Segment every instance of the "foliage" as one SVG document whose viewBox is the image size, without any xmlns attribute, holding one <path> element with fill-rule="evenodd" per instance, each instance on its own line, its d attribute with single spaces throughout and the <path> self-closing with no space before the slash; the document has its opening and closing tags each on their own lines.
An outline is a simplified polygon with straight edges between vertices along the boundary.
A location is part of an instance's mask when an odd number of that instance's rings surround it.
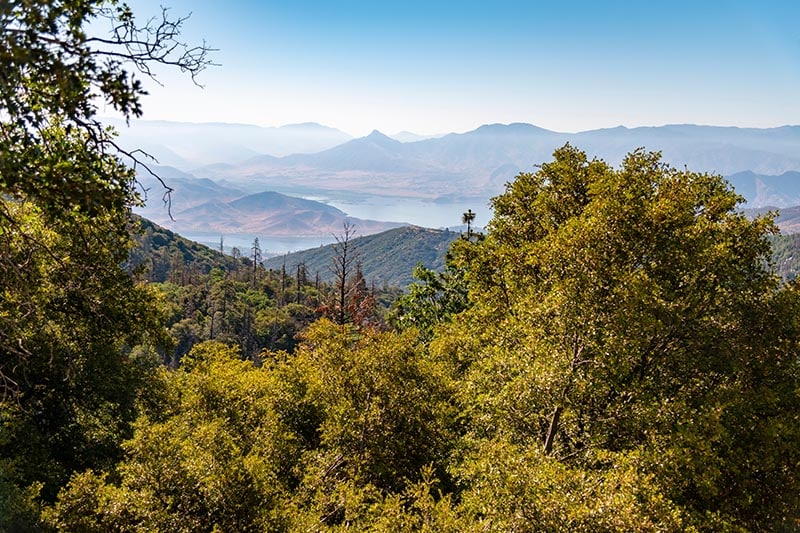
<svg viewBox="0 0 800 533">
<path fill-rule="evenodd" d="M 148 221 L 143 221 L 144 231 L 138 235 L 139 244 L 132 252 L 129 267 L 135 275 L 158 282 L 150 284 L 162 297 L 167 311 L 166 324 L 175 343 L 174 351 L 165 359 L 168 364 L 174 365 L 197 343 L 208 340 L 239 344 L 247 358 L 256 360 L 263 349 L 279 349 L 292 350 L 297 342 L 296 336 L 309 324 L 319 317 L 317 310 L 328 286 L 317 287 L 305 279 L 298 279 L 281 273 L 269 272 L 256 264 L 257 280 L 253 285 L 254 264 L 248 259 L 235 259 L 182 238 Z"/>
<path fill-rule="evenodd" d="M 772 262 L 775 266 L 777 274 L 785 281 L 795 280 L 800 272 L 800 234 L 789 234 L 771 236 L 770 241 L 773 249 Z"/>
<path fill-rule="evenodd" d="M 618 171 L 566 145 L 537 174 L 521 174 L 495 202 L 496 215 L 485 238 L 457 240 L 445 275 L 420 270 L 427 284 L 411 290 L 404 309 L 416 321 L 401 332 L 382 332 L 370 327 L 319 320 L 307 328 L 293 352 L 262 352 L 255 363 L 242 360 L 239 352 L 216 342 L 196 345 L 177 370 L 161 370 L 120 464 L 75 475 L 43 517 L 52 528 L 93 530 L 456 531 L 732 531 L 797 529 L 798 490 L 796 475 L 800 446 L 797 345 L 800 298 L 794 285 L 780 285 L 768 269 L 770 220 L 748 220 L 736 210 L 737 198 L 718 177 L 670 169 L 654 153 L 633 152 Z M 223 295 L 226 281 L 250 287 L 249 268 L 238 283 L 216 266 L 208 273 L 212 292 Z M 264 301 L 266 294 L 249 288 L 248 306 Z M 24 510 L 25 495 L 17 492 L 14 506 Z"/>
<path fill-rule="evenodd" d="M 266 356 L 262 368 L 241 360 L 238 351 L 213 342 L 199 344 L 185 357 L 179 370 L 160 373 L 167 387 L 164 406 L 139 418 L 133 438 L 125 444 L 126 458 L 113 472 L 76 474 L 46 516 L 52 526 L 67 530 L 86 527 L 88 531 L 118 530 L 235 531 L 276 531 L 302 528 L 302 524 L 335 525 L 360 512 L 367 501 L 379 502 L 394 491 L 402 492 L 408 483 L 424 482 L 433 474 L 424 467 L 443 458 L 451 442 L 449 392 L 440 366 L 425 357 L 410 334 L 364 333 L 323 320 L 310 327 L 295 355 L 276 353 Z"/>
<path fill-rule="evenodd" d="M 126 267 L 129 273 L 150 282 L 169 282 L 177 284 L 186 284 L 210 273 L 213 268 L 218 268 L 228 272 L 247 267 L 247 262 L 237 260 L 232 257 L 182 237 L 144 218 L 134 215 L 134 228 L 131 235 L 135 243 L 130 252 Z"/>
<path fill-rule="evenodd" d="M 241 359 L 237 351 L 219 343 L 210 342 L 198 345 L 185 360 L 184 370 L 161 373 L 167 387 L 167 402 L 156 412 L 143 414 L 137 422 L 134 437 L 125 444 L 126 456 L 113 477 L 122 480 L 119 484 L 109 483 L 109 475 L 86 472 L 75 476 L 48 515 L 50 524 L 63 530 L 74 530 L 81 524 L 90 523 L 86 531 L 158 531 L 262 531 L 280 529 L 280 519 L 274 512 L 288 478 L 288 468 L 296 461 L 297 443 L 273 408 L 274 381 L 268 373 Z"/>
<path fill-rule="evenodd" d="M 120 157 L 128 157 L 138 166 L 135 155 L 118 147 L 112 134 L 94 118 L 100 101 L 127 117 L 140 115 L 139 97 L 144 93 L 141 84 L 124 69 L 129 66 L 148 76 L 153 64 L 173 65 L 196 74 L 208 64 L 206 47 L 185 48 L 176 40 L 183 19 L 171 20 L 165 15 L 139 26 L 129 8 L 114 1 L 35 0 L 0 4 L 0 170 L 0 433 L 0 530 L 37 530 L 36 512 L 41 501 L 50 502 L 73 472 L 90 468 L 108 468 L 121 458 L 121 441 L 128 437 L 139 394 L 148 382 L 155 360 L 150 349 L 135 346 L 143 342 L 165 340 L 153 292 L 135 283 L 121 267 L 129 250 L 128 208 L 135 202 L 134 171 L 123 166 Z M 90 36 L 87 29 L 99 27 L 102 20 L 111 26 L 108 37 Z"/>
<path fill-rule="evenodd" d="M 659 154 L 635 151 L 617 171 L 567 145 L 535 174 L 521 174 L 494 203 L 495 214 L 486 239 L 465 250 L 460 259 L 466 263 L 472 306 L 450 333 L 473 338 L 450 346 L 469 346 L 473 362 L 459 391 L 470 421 L 469 441 L 481 454 L 491 442 L 509 442 L 511 456 L 543 455 L 543 468 L 555 467 L 554 476 L 569 476 L 551 486 L 554 491 L 568 491 L 568 477 L 581 481 L 580 491 L 591 490 L 593 477 L 605 484 L 622 469 L 636 475 L 649 496 L 636 496 L 639 507 L 619 501 L 618 512 L 657 530 L 714 524 L 759 529 L 785 527 L 798 508 L 798 484 L 793 465 L 798 464 L 798 377 L 796 308 L 800 301 L 794 286 L 781 287 L 766 267 L 770 249 L 766 236 L 775 230 L 769 219 L 748 220 L 735 208 L 739 199 L 720 177 L 675 170 L 660 162 Z M 482 492 L 483 467 L 466 475 L 482 504 L 502 510 L 510 480 L 495 480 L 491 493 Z M 579 493 L 572 513 L 594 501 L 591 491 Z M 548 530 L 564 518 L 554 514 L 533 526 Z M 664 509 L 684 526 L 659 526 Z M 552 506 L 543 499 L 536 513 Z M 608 529 L 624 529 L 628 526 L 611 524 Z"/>
<path fill-rule="evenodd" d="M 310 279 L 302 264 L 293 269 L 267 270 L 246 258 L 233 258 L 183 238 L 145 219 L 140 219 L 141 230 L 133 233 L 137 243 L 131 252 L 126 268 L 137 278 L 151 281 L 163 297 L 167 311 L 167 324 L 175 341 L 175 349 L 167 358 L 167 363 L 173 365 L 197 343 L 208 340 L 239 344 L 246 357 L 256 360 L 263 349 L 292 351 L 297 344 L 299 332 L 329 309 L 336 289 L 328 283 Z M 345 314 L 359 324 L 383 327 L 383 312 L 393 303 L 400 291 L 395 288 L 369 288 L 360 269 L 355 264 L 346 282 Z"/>
<path fill-rule="evenodd" d="M 43 499 L 51 500 L 72 472 L 90 467 L 109 467 L 121 457 L 121 441 L 129 435 L 139 390 L 146 384 L 155 360 L 148 352 L 132 348 L 145 341 L 163 342 L 165 338 L 151 289 L 135 283 L 120 266 L 127 254 L 127 237 L 124 231 L 125 215 L 108 214 L 88 219 L 74 212 L 71 220 L 51 220 L 31 202 L 0 201 L 0 357 L 0 375 L 3 379 L 0 401 L 0 484 L 14 484 L 23 492 L 40 485 Z"/>
<path fill-rule="evenodd" d="M 433 337 L 434 327 L 438 324 L 449 322 L 454 316 L 468 308 L 468 300 L 467 285 L 464 278 L 464 269 L 454 266 L 450 261 L 443 272 L 437 272 L 426 268 L 420 263 L 414 268 L 413 275 L 418 281 L 409 285 L 407 294 L 398 299 L 393 310 L 392 320 L 400 329 L 417 328 L 423 338 L 429 340 Z"/>
<path fill-rule="evenodd" d="M 252 260 L 231 259 L 205 252 L 145 223 L 138 251 L 130 252 L 128 207 L 136 201 L 132 174 L 117 157 L 126 155 L 94 118 L 99 97 L 126 116 L 139 116 L 142 87 L 124 68 L 151 75 L 152 64 L 173 64 L 194 74 L 208 64 L 205 47 L 183 49 L 176 39 L 183 20 L 154 19 L 139 28 L 129 8 L 114 2 L 33 1 L 0 5 L 0 258 L 0 530 L 129 531 L 465 531 L 738 531 L 797 530 L 800 518 L 800 367 L 800 293 L 795 283 L 781 284 L 771 272 L 769 235 L 776 231 L 769 217 L 749 221 L 737 209 L 738 198 L 720 177 L 672 169 L 656 154 L 637 149 L 616 170 L 567 144 L 536 172 L 520 174 L 494 202 L 495 217 L 486 235 L 457 240 L 444 274 L 418 268 L 419 280 L 399 305 L 399 331 L 383 331 L 370 312 L 377 298 L 358 263 L 340 263 L 338 287 L 327 287 L 300 274 L 264 270 L 254 243 Z M 159 369 L 154 344 L 167 345 L 166 323 L 178 347 Z M 318 306 L 336 296 L 340 325 L 317 317 Z M 88 37 L 86 27 L 101 20 L 112 24 L 109 38 Z"/>
<path fill-rule="evenodd" d="M 5 2 L 0 7 L 3 30 L 0 40 L 0 69 L 4 74 L 0 82 L 0 154 L 0 189 L 2 193 L 34 199 L 51 214 L 68 211 L 76 205 L 91 215 L 102 209 L 117 210 L 129 204 L 131 197 L 131 175 L 113 164 L 116 154 L 132 156 L 117 146 L 111 133 L 103 128 L 95 117 L 100 99 L 127 117 L 141 115 L 140 96 L 146 94 L 140 82 L 125 69 L 132 68 L 147 76 L 152 76 L 154 64 L 174 65 L 195 75 L 209 65 L 207 46 L 188 47 L 177 39 L 184 19 L 170 20 L 165 9 L 160 19 L 152 18 L 141 27 L 126 4 L 103 0 L 53 2 L 44 0 L 23 2 Z M 105 21 L 111 31 L 106 37 L 88 34 L 90 25 L 101 27 Z"/>
</svg>

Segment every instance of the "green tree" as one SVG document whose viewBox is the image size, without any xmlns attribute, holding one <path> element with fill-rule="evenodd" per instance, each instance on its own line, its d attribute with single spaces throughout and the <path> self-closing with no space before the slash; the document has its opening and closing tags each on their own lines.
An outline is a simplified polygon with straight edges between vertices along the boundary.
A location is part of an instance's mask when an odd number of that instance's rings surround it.
<svg viewBox="0 0 800 533">
<path fill-rule="evenodd" d="M 493 505 L 501 524 L 516 512 L 507 500 L 512 478 L 487 479 L 487 473 L 504 470 L 519 457 L 530 457 L 531 484 L 522 483 L 532 528 L 555 529 L 573 513 L 589 515 L 595 483 L 604 484 L 625 472 L 638 480 L 618 483 L 633 490 L 638 482 L 647 495 L 633 491 L 607 503 L 630 523 L 657 524 L 668 513 L 681 527 L 768 529 L 787 527 L 797 515 L 800 430 L 798 425 L 797 292 L 794 286 L 781 286 L 767 267 L 771 249 L 765 237 L 775 230 L 770 219 L 749 220 L 736 209 L 740 200 L 721 177 L 673 169 L 660 161 L 660 154 L 634 151 L 617 171 L 567 144 L 534 174 L 520 174 L 493 203 L 495 215 L 485 240 L 466 248 L 458 259 L 466 265 L 472 306 L 434 345 L 434 351 L 469 350 L 471 363 L 460 394 L 471 424 L 468 440 L 477 452 L 464 476 L 474 482 L 471 511 Z"/>
<path fill-rule="evenodd" d="M 133 347 L 145 342 L 162 343 L 165 339 L 157 306 L 151 290 L 136 283 L 120 266 L 127 256 L 129 242 L 123 214 L 96 216 L 89 223 L 76 213 L 77 220 L 50 220 L 33 204 L 17 201 L 0 201 L 0 214 L 5 222 L 0 224 L 0 374 L 4 379 L 0 407 L 0 478 L 24 491 L 40 485 L 42 498 L 50 501 L 72 472 L 91 467 L 109 466 L 121 457 L 120 442 L 129 435 L 139 390 L 144 386 L 157 358 Z"/>
<path fill-rule="evenodd" d="M 414 268 L 413 275 L 417 280 L 408 287 L 408 293 L 398 299 L 392 312 L 392 320 L 400 329 L 407 329 L 413 327 L 418 329 L 422 338 L 427 341 L 433 337 L 435 325 L 449 322 L 453 317 L 468 307 L 467 285 L 464 279 L 464 269 L 455 266 L 448 260 L 444 272 L 436 272 L 419 264 Z"/>
<path fill-rule="evenodd" d="M 200 343 L 184 358 L 178 371 L 160 370 L 159 403 L 140 414 L 132 439 L 125 443 L 126 456 L 115 468 L 76 474 L 46 514 L 48 524 L 66 530 L 108 531 L 149 530 L 202 531 L 251 531 L 318 530 L 348 526 L 358 529 L 368 526 L 384 512 L 402 516 L 413 524 L 422 520 L 417 511 L 398 506 L 400 495 L 414 487 L 413 494 L 407 494 L 408 506 L 437 507 L 431 496 L 435 475 L 446 477 L 444 460 L 454 441 L 450 383 L 444 365 L 427 357 L 412 333 L 360 333 L 353 325 L 337 325 L 323 318 L 309 328 L 295 354 L 265 353 L 260 367 L 242 359 L 237 349 L 214 342 Z M 438 508 L 445 519 L 450 508 L 447 502 Z"/>
<path fill-rule="evenodd" d="M 0 528 L 21 531 L 36 527 L 35 495 L 49 502 L 74 470 L 108 466 L 120 458 L 120 441 L 129 433 L 138 393 L 148 378 L 152 357 L 134 345 L 159 338 L 162 329 L 151 291 L 136 285 L 123 269 L 129 248 L 130 206 L 137 201 L 133 180 L 139 161 L 134 151 L 122 149 L 96 118 L 97 108 L 104 102 L 128 118 L 142 115 L 139 100 L 144 91 L 140 82 L 126 68 L 150 77 L 154 64 L 172 65 L 196 74 L 208 65 L 207 47 L 187 48 L 177 40 L 184 19 L 154 18 L 140 26 L 127 5 L 105 0 L 28 1 L 0 4 L 0 187 L 0 442 L 0 501 L 13 512 L 0 514 Z M 109 35 L 91 35 L 88 29 L 100 27 L 109 24 Z M 133 169 L 124 167 L 122 157 L 133 163 Z"/>
<path fill-rule="evenodd" d="M 4 2 L 0 7 L 0 19 L 3 29 L 0 40 L 0 139 L 0 192 L 36 199 L 44 209 L 56 213 L 77 206 L 91 214 L 100 208 L 119 209 L 129 205 L 131 198 L 131 174 L 108 162 L 119 155 L 137 160 L 134 150 L 123 150 L 96 118 L 97 107 L 105 102 L 128 118 L 141 116 L 140 98 L 146 91 L 130 70 L 153 78 L 155 64 L 172 65 L 195 76 L 210 64 L 207 46 L 188 47 L 178 39 L 185 18 L 171 19 L 164 8 L 161 15 L 140 25 L 127 5 L 108 0 L 62 1 L 33 0 L 24 2 Z M 94 28 L 109 27 L 110 33 L 103 35 L 89 34 L 90 25 Z"/>
<path fill-rule="evenodd" d="M 217 342 L 197 344 L 183 360 L 181 368 L 174 371 L 160 370 L 159 375 L 163 385 L 162 397 L 155 410 L 144 412 L 137 420 L 133 437 L 125 444 L 126 458 L 112 471 L 88 471 L 75 475 L 46 516 L 49 525 L 64 531 L 170 531 L 191 532 L 234 531 L 285 531 L 283 508 L 292 468 L 296 464 L 299 451 L 298 441 L 276 411 L 275 404 L 284 394 L 269 371 L 257 368 L 249 361 L 243 361 L 237 349 Z"/>
</svg>

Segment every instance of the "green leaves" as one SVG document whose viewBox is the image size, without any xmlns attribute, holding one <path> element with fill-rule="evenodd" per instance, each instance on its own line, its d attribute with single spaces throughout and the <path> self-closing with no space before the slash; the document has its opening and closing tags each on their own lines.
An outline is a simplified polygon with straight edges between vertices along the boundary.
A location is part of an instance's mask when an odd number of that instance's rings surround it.
<svg viewBox="0 0 800 533">
<path fill-rule="evenodd" d="M 73 471 L 88 468 L 108 468 L 122 456 L 121 441 L 129 435 L 139 393 L 150 377 L 155 362 L 148 351 L 132 349 L 137 345 L 150 342 L 156 344 L 165 337 L 150 289 L 135 284 L 120 266 L 127 253 L 128 238 L 124 231 L 126 216 L 117 213 L 88 218 L 74 211 L 68 219 L 55 220 L 29 202 L 0 201 L 0 372 L 2 392 L 0 396 L 0 464 L 14 465 L 2 474 L 19 494 L 29 494 L 33 487 L 39 487 L 38 496 L 51 502 Z M 0 519 L 0 529 L 11 527 Z"/>
<path fill-rule="evenodd" d="M 130 182 L 134 176 L 120 164 L 116 157 L 136 158 L 116 144 L 113 134 L 104 128 L 96 118 L 100 100 L 126 117 L 141 115 L 140 97 L 146 93 L 140 81 L 129 72 L 134 69 L 144 76 L 152 76 L 152 64 L 163 64 L 177 67 L 193 76 L 210 64 L 207 46 L 188 47 L 177 39 L 184 19 L 170 20 L 163 9 L 161 18 L 152 18 L 139 27 L 129 7 L 105 0 L 32 1 L 4 3 L 0 9 L 3 30 L 0 39 L 0 151 L 0 193 L 36 199 L 41 207 L 55 216 L 60 216 L 75 207 L 91 215 L 99 214 L 99 207 L 108 210 L 121 209 L 136 201 Z M 106 25 L 112 29 L 109 36 L 86 35 L 88 26 L 102 27 Z"/>
<path fill-rule="evenodd" d="M 797 384 L 797 349 L 778 348 L 797 336 L 785 303 L 797 299 L 794 289 L 780 288 L 767 266 L 770 249 L 765 237 L 775 229 L 770 219 L 748 220 L 735 209 L 739 199 L 720 177 L 673 169 L 661 162 L 659 154 L 634 151 L 617 171 L 566 145 L 537 173 L 520 175 L 494 203 L 497 212 L 486 239 L 460 255 L 467 269 L 472 308 L 464 314 L 460 334 L 473 335 L 473 363 L 467 373 L 461 396 L 470 419 L 470 438 L 477 443 L 502 439 L 519 446 L 522 454 L 544 449 L 564 468 L 603 478 L 614 473 L 593 463 L 595 454 L 638 454 L 636 475 L 645 475 L 656 497 L 669 502 L 692 524 L 711 520 L 760 528 L 788 512 L 798 493 L 791 476 L 781 477 L 779 463 L 788 473 L 797 460 L 795 454 L 773 455 L 757 474 L 747 467 L 764 448 L 759 442 L 776 425 L 787 429 L 784 437 L 796 443 L 794 415 L 798 399 L 787 383 Z M 782 390 L 782 405 L 762 403 L 769 394 L 761 386 Z M 639 453 L 658 442 L 658 455 Z M 741 416 L 760 421 L 747 429 Z M 769 377 L 748 386 L 769 367 Z"/>
</svg>

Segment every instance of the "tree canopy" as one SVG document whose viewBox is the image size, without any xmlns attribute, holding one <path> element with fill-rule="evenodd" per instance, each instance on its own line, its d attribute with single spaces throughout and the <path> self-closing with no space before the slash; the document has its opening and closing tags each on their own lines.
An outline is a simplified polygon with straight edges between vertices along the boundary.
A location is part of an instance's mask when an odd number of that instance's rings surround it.
<svg viewBox="0 0 800 533">
<path fill-rule="evenodd" d="M 126 157 L 136 165 L 143 158 L 133 149 L 124 149 L 116 143 L 112 132 L 104 128 L 95 115 L 101 102 L 128 118 L 142 115 L 140 97 L 146 93 L 140 80 L 134 73 L 149 77 L 155 74 L 155 65 L 173 66 L 187 72 L 193 77 L 211 64 L 207 45 L 187 46 L 178 39 L 185 18 L 170 18 L 164 8 L 160 16 L 140 23 L 128 6 L 115 0 L 32 0 L 23 2 L 5 2 L 0 5 L 0 21 L 4 30 L 0 34 L 0 104 L 0 192 L 38 200 L 43 208 L 56 212 L 78 207 L 92 215 L 100 208 L 122 208 L 132 202 L 132 174 L 119 164 L 117 156 Z M 108 28 L 108 33 L 91 34 L 93 28 Z"/>
<path fill-rule="evenodd" d="M 567 144 L 535 173 L 520 174 L 494 202 L 495 213 L 486 238 L 462 250 L 473 305 L 440 342 L 443 352 L 467 349 L 472 363 L 465 375 L 462 400 L 470 418 L 470 438 L 478 466 L 464 473 L 480 496 L 474 503 L 505 499 L 514 488 L 487 474 L 522 461 L 528 479 L 516 505 L 534 510 L 531 516 L 515 518 L 507 500 L 483 517 L 513 527 L 516 520 L 553 527 L 551 520 L 572 520 L 575 530 L 587 527 L 585 520 L 608 520 L 610 530 L 637 524 L 672 524 L 668 530 L 693 527 L 767 529 L 787 526 L 797 511 L 800 428 L 798 424 L 797 291 L 793 285 L 781 285 L 768 267 L 770 247 L 766 237 L 776 230 L 770 218 L 750 220 L 737 210 L 738 197 L 721 177 L 671 168 L 655 153 L 636 150 L 616 170 Z M 618 504 L 606 501 L 604 510 L 591 509 L 597 496 L 590 485 L 611 482 L 621 490 Z M 567 505 L 567 498 L 583 499 L 583 511 Z"/>
<path fill-rule="evenodd" d="M 167 12 L 140 25 L 127 5 L 111 0 L 32 0 L 0 4 L 0 287 L 0 530 L 39 530 L 37 507 L 52 500 L 74 472 L 90 468 L 109 468 L 121 458 L 123 441 L 129 437 L 141 395 L 151 377 L 155 360 L 152 347 L 166 341 L 157 301 L 152 290 L 135 282 L 123 269 L 130 245 L 130 208 L 137 200 L 134 177 L 141 158 L 134 150 L 121 148 L 95 115 L 103 102 L 127 118 L 140 116 L 143 86 L 133 72 L 152 77 L 154 65 L 174 66 L 195 75 L 209 64 L 207 46 L 185 47 L 178 39 L 183 19 L 170 19 Z M 100 28 L 106 25 L 108 34 L 89 33 Z"/>
<path fill-rule="evenodd" d="M 332 318 L 312 321 L 321 292 L 300 274 L 267 275 L 253 246 L 253 262 L 210 265 L 201 277 L 181 263 L 193 255 L 182 245 L 148 262 L 165 280 L 160 293 L 124 268 L 149 257 L 130 257 L 131 206 L 136 200 L 132 152 L 122 149 L 94 117 L 101 100 L 127 117 L 141 115 L 139 76 L 152 76 L 154 65 L 174 66 L 195 75 L 208 65 L 207 46 L 186 47 L 177 39 L 184 19 L 154 18 L 139 26 L 130 8 L 111 0 L 34 0 L 0 4 L 0 400 L 0 531 L 344 531 L 797 531 L 800 523 L 800 321 L 800 293 L 795 283 L 780 283 L 770 263 L 771 218 L 748 219 L 737 209 L 741 199 L 720 176 L 670 168 L 657 153 L 634 150 L 617 169 L 567 144 L 535 172 L 519 174 L 493 202 L 494 215 L 485 235 L 469 232 L 453 244 L 445 274 L 418 269 L 419 282 L 398 304 L 396 332 L 373 326 L 372 300 L 344 233 Z M 166 357 L 170 342 L 164 325 L 171 325 L 183 359 Z M 150 229 L 141 240 L 151 252 L 160 236 Z M 99 22 L 110 24 L 108 37 L 88 34 Z"/>
</svg>

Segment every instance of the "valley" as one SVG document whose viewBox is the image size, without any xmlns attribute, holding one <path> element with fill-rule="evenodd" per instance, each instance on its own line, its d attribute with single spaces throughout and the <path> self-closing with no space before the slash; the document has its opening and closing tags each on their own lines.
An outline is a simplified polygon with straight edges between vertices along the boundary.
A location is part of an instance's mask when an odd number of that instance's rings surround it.
<svg viewBox="0 0 800 533">
<path fill-rule="evenodd" d="M 491 218 L 490 199 L 502 192 L 505 184 L 521 172 L 533 172 L 558 147 L 568 142 L 618 166 L 625 154 L 641 146 L 661 149 L 664 161 L 678 168 L 686 167 L 724 175 L 746 201 L 742 206 L 754 214 L 779 207 L 787 212 L 777 218 L 782 231 L 790 233 L 800 230 L 790 208 L 800 204 L 800 126 L 763 129 L 680 125 L 634 128 L 622 127 L 564 134 L 521 123 L 484 125 L 472 131 L 427 138 L 406 132 L 393 138 L 377 131 L 359 139 L 315 123 L 267 129 L 248 125 L 133 121 L 130 128 L 118 124 L 123 139 L 136 143 L 170 165 L 154 165 L 153 170 L 172 188 L 171 205 L 164 204 L 162 185 L 145 171 L 139 173 L 142 190 L 147 190 L 147 201 L 135 212 L 189 238 L 216 248 L 221 237 L 228 247 L 248 248 L 256 237 L 266 244 L 267 255 L 278 255 L 332 243 L 345 221 L 355 226 L 358 235 L 365 236 L 404 225 L 457 230 L 461 216 L 468 208 L 479 214 L 475 224 L 482 228 Z"/>
</svg>

